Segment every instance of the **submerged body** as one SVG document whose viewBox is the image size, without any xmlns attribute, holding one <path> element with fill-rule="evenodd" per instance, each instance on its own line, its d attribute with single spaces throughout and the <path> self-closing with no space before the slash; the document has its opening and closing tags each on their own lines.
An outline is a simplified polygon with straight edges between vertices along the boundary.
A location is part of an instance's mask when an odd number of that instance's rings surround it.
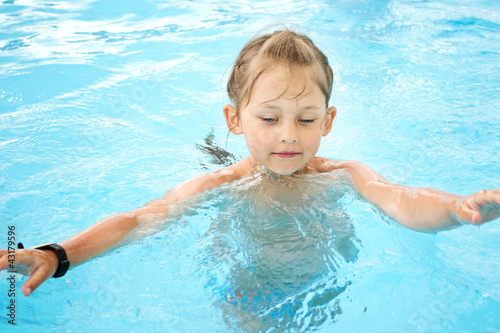
<svg viewBox="0 0 500 333">
<path fill-rule="evenodd" d="M 228 325 L 254 331 L 271 329 L 277 327 L 291 329 L 299 325 L 294 319 L 299 309 L 308 304 L 312 306 L 311 313 L 315 313 L 313 321 L 318 325 L 328 317 L 333 317 L 340 313 L 336 299 L 351 282 L 345 279 L 337 280 L 338 272 L 349 270 L 350 264 L 356 260 L 362 242 L 356 237 L 353 223 L 340 201 L 344 195 L 355 195 L 347 186 L 343 172 L 333 172 L 320 175 L 295 175 L 286 179 L 278 179 L 267 173 L 258 173 L 248 178 L 237 181 L 210 192 L 210 197 L 215 197 L 216 215 L 212 216 L 209 228 L 204 232 L 200 243 L 204 245 L 197 257 L 198 266 L 207 280 L 205 288 L 209 290 L 215 306 L 222 310 L 223 316 Z"/>
</svg>

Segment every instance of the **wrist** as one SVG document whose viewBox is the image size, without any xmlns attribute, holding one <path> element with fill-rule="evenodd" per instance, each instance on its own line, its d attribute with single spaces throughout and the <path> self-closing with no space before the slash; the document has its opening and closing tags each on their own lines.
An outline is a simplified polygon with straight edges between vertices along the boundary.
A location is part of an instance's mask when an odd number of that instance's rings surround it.
<svg viewBox="0 0 500 333">
<path fill-rule="evenodd" d="M 65 250 L 58 244 L 45 244 L 37 246 L 32 249 L 42 250 L 48 253 L 52 253 L 51 258 L 55 259 L 55 263 L 57 263 L 57 267 L 52 277 L 57 278 L 64 276 L 69 269 L 70 263 L 67 258 Z"/>
<path fill-rule="evenodd" d="M 53 276 L 57 270 L 59 265 L 59 262 L 56 254 L 55 253 L 55 252 L 48 250 L 43 250 L 37 249 L 42 252 L 43 252 L 43 256 L 50 266 L 51 271 L 52 271 L 51 277 L 53 277 Z"/>
<path fill-rule="evenodd" d="M 452 200 L 451 201 L 448 207 L 448 211 L 452 221 L 457 224 L 460 225 L 464 225 L 463 216 L 461 216 L 460 208 L 463 201 L 465 197 L 459 196 L 458 196 Z"/>
</svg>

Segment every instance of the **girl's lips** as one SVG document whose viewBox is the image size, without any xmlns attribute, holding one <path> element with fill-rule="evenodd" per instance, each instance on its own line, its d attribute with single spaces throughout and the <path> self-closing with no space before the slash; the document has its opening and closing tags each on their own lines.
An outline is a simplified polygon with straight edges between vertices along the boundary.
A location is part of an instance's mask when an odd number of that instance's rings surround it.
<svg viewBox="0 0 500 333">
<path fill-rule="evenodd" d="M 275 155 L 280 158 L 291 158 L 295 157 L 301 153 L 296 152 L 292 152 L 284 151 L 285 152 L 280 152 L 272 153 Z"/>
</svg>

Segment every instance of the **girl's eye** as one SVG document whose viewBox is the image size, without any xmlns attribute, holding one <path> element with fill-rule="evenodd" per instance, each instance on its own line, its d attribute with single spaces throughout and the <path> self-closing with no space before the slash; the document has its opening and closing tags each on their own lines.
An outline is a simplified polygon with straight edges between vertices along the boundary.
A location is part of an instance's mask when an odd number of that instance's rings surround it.
<svg viewBox="0 0 500 333">
<path fill-rule="evenodd" d="M 312 119 L 300 119 L 299 122 L 309 124 L 314 122 L 316 120 Z"/>
<path fill-rule="evenodd" d="M 262 119 L 264 122 L 273 123 L 279 120 L 276 118 L 262 118 Z"/>
</svg>

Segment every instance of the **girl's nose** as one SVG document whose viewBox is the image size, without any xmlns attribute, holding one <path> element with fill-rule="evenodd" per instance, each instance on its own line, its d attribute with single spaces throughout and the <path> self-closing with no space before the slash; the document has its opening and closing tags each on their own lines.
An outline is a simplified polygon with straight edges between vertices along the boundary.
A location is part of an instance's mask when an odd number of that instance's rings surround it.
<svg viewBox="0 0 500 333">
<path fill-rule="evenodd" d="M 296 143 L 298 140 L 295 136 L 291 137 L 291 136 L 289 137 L 283 137 L 281 141 L 284 143 L 288 143 L 288 144 L 292 143 Z"/>
<path fill-rule="evenodd" d="M 289 144 L 297 142 L 298 140 L 295 130 L 291 127 L 293 126 L 287 126 L 287 127 L 283 129 L 283 132 L 281 138 L 281 142 Z"/>
</svg>

